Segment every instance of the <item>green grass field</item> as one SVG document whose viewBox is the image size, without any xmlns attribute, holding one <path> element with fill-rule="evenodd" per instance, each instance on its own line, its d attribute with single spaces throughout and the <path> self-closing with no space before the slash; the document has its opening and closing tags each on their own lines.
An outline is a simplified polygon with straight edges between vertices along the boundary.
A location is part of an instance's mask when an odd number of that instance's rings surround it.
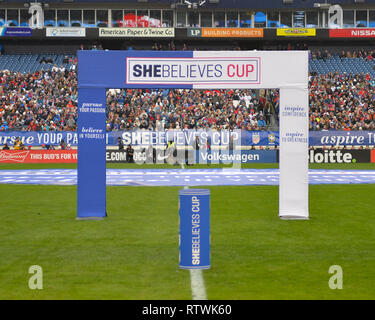
<svg viewBox="0 0 375 320">
<path fill-rule="evenodd" d="M 190 277 L 189 272 L 178 268 L 178 187 L 107 187 L 108 217 L 101 221 L 76 221 L 76 186 L 46 186 L 0 185 L 1 215 L 0 242 L 0 299 L 191 299 Z M 310 221 L 286 221 L 278 219 L 278 186 L 211 187 L 211 269 L 203 271 L 208 299 L 375 299 L 375 211 L 372 196 L 375 192 L 375 185 L 311 185 L 310 190 Z M 329 275 L 328 270 L 331 265 L 340 265 L 343 270 L 343 290 L 332 290 L 328 288 Z M 28 285 L 30 265 L 40 265 L 43 269 L 43 290 L 29 290 Z M 314 168 L 375 169 L 374 164 L 350 164 L 340 166 L 314 165 Z M 37 165 L 26 168 L 69 168 L 75 166 Z M 21 165 L 1 165 L 0 169 L 26 169 Z M 263 165 L 250 167 L 273 167 Z"/>
</svg>

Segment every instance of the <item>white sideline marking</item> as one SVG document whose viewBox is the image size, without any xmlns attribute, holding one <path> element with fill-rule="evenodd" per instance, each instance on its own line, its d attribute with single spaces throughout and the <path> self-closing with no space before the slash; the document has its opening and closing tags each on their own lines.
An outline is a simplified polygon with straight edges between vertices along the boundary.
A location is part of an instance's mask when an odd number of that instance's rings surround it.
<svg viewBox="0 0 375 320">
<path fill-rule="evenodd" d="M 192 292 L 192 300 L 207 300 L 206 287 L 205 289 L 203 274 L 202 270 L 198 269 L 190 269 L 191 288 Z M 181 165 L 182 169 L 185 169 L 184 165 L 182 162 Z M 184 189 L 189 189 L 189 187 L 184 185 Z"/>
<path fill-rule="evenodd" d="M 204 283 L 203 273 L 201 269 L 190 269 L 191 286 L 192 292 L 192 299 L 195 300 L 207 300 L 206 289 Z"/>
</svg>

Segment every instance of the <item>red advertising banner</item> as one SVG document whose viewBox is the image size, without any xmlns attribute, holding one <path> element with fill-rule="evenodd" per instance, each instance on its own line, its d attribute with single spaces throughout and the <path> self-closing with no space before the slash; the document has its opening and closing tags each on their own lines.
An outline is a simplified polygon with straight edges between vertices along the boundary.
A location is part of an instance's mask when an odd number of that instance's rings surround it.
<svg viewBox="0 0 375 320">
<path fill-rule="evenodd" d="M 371 150 L 371 163 L 375 163 L 375 150 Z"/>
<path fill-rule="evenodd" d="M 0 163 L 77 163 L 77 150 L 0 150 Z"/>
<path fill-rule="evenodd" d="M 374 38 L 375 36 L 375 28 L 360 28 L 352 29 L 354 28 L 351 28 L 347 29 L 330 29 L 329 32 L 329 37 L 334 38 L 343 38 L 341 37 L 348 38 Z"/>
</svg>

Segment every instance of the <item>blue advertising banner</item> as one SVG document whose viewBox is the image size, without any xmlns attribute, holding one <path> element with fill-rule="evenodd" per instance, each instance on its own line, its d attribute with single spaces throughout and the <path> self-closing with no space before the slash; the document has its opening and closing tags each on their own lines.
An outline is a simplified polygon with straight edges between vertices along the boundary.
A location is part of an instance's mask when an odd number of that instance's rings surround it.
<svg viewBox="0 0 375 320">
<path fill-rule="evenodd" d="M 207 189 L 183 189 L 179 191 L 179 267 L 185 269 L 206 269 L 210 268 L 210 191 Z"/>
<path fill-rule="evenodd" d="M 9 37 L 25 37 L 32 36 L 32 29 L 27 27 L 1 27 L 0 30 L 0 36 Z"/>
<path fill-rule="evenodd" d="M 219 131 L 209 130 L 175 130 L 154 131 L 145 131 L 141 130 L 122 132 L 113 132 L 108 139 L 108 143 L 116 142 L 118 138 L 121 138 L 124 145 L 141 145 L 145 146 L 154 145 L 166 145 L 170 142 L 174 142 L 176 146 L 194 146 L 197 142 L 202 146 L 208 143 L 213 146 L 229 145 L 231 143 L 239 145 L 241 141 L 241 130 L 228 131 L 226 130 Z"/>
<path fill-rule="evenodd" d="M 167 144 L 169 137 L 174 137 L 173 139 L 177 145 L 189 145 L 191 141 L 190 133 L 185 133 L 179 129 L 180 133 L 147 131 L 118 131 L 106 132 L 106 145 L 117 145 L 119 136 L 125 145 L 130 144 L 134 146 L 139 145 L 163 145 Z M 61 140 L 76 147 L 78 143 L 78 137 L 77 132 L 69 131 L 44 131 L 40 132 L 12 131 L 0 132 L 0 145 L 7 143 L 12 146 L 16 138 L 20 137 L 25 146 L 40 146 L 44 144 L 60 145 Z M 375 131 L 309 131 L 309 145 L 316 146 L 344 146 L 348 145 L 365 146 L 375 145 Z M 241 131 L 241 145 L 246 146 L 279 146 L 279 132 L 275 131 Z M 223 134 L 218 139 L 219 143 L 228 141 L 227 137 Z M 181 134 L 186 136 L 187 138 L 181 140 L 178 136 Z M 188 130 L 191 132 L 197 132 L 193 130 Z"/>
<path fill-rule="evenodd" d="M 315 146 L 345 146 L 349 145 L 362 146 L 368 146 L 375 145 L 375 131 L 310 131 L 309 137 L 309 144 Z"/>
<path fill-rule="evenodd" d="M 43 144 L 48 145 L 59 145 L 63 139 L 67 144 L 71 144 L 73 146 L 77 146 L 78 142 L 78 137 L 77 132 L 69 131 L 45 131 L 35 132 L 31 131 L 27 132 L 23 131 L 7 131 L 5 132 L 0 132 L 0 145 L 6 143 L 10 146 L 13 145 L 17 137 L 19 137 L 25 146 L 42 146 Z"/>
<path fill-rule="evenodd" d="M 106 216 L 106 160 L 105 156 L 106 146 L 105 130 L 106 116 L 106 89 L 79 88 L 78 123 L 78 171 L 77 190 L 77 219 L 99 219 Z"/>
<path fill-rule="evenodd" d="M 261 146 L 278 146 L 279 144 L 279 132 L 277 131 L 241 131 L 241 145 L 245 145 L 250 146 L 248 145 Z"/>
<path fill-rule="evenodd" d="M 227 164 L 234 163 L 277 163 L 277 150 L 239 150 L 233 151 L 227 150 L 223 151 L 217 150 L 212 150 L 208 152 L 204 150 L 199 151 L 199 158 L 196 163 L 212 163 L 210 164 L 219 163 Z"/>
</svg>

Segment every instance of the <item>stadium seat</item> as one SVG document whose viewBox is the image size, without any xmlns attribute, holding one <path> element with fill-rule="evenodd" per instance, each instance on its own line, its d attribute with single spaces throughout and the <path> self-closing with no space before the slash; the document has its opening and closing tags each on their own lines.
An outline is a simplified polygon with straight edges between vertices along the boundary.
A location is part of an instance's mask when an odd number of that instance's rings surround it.
<svg viewBox="0 0 375 320">
<path fill-rule="evenodd" d="M 308 69 L 319 74 L 325 74 L 331 72 L 335 72 L 337 71 L 341 73 L 345 72 L 354 74 L 363 73 L 369 73 L 371 77 L 375 77 L 375 72 L 374 68 L 375 64 L 373 61 L 368 61 L 364 59 L 360 58 L 346 58 L 340 59 L 340 56 L 335 55 L 327 60 L 321 59 L 310 60 L 310 65 Z"/>
<path fill-rule="evenodd" d="M 0 69 L 3 70 L 7 69 L 7 70 L 24 73 L 33 72 L 40 70 L 46 70 L 51 69 L 56 63 L 59 67 L 63 65 L 63 60 L 66 54 L 53 54 L 48 53 L 44 54 L 39 54 L 9 55 L 0 55 Z M 52 59 L 52 63 L 45 63 L 47 64 L 40 63 L 43 57 Z M 67 56 L 72 57 L 72 54 Z M 70 65 L 69 63 L 64 65 Z"/>
</svg>

